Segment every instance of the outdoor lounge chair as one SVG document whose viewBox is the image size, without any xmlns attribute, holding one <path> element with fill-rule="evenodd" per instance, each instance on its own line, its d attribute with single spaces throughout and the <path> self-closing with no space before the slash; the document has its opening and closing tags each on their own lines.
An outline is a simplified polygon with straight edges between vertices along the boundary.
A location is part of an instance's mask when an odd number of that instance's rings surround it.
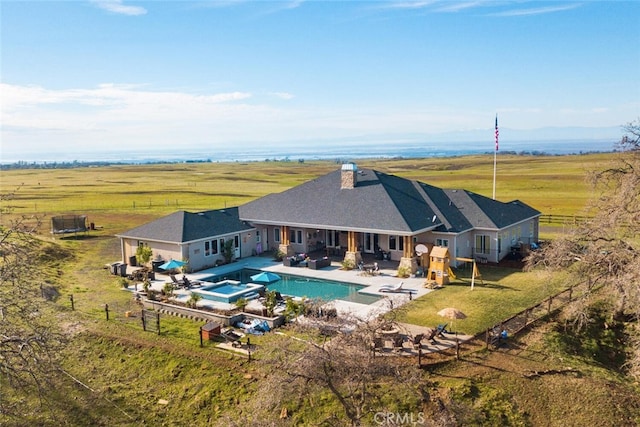
<svg viewBox="0 0 640 427">
<path fill-rule="evenodd" d="M 403 283 L 402 281 L 396 285 L 382 285 L 379 290 L 381 292 L 398 292 L 402 291 Z"/>
<path fill-rule="evenodd" d="M 436 328 L 432 328 L 429 333 L 425 338 L 433 343 L 437 343 L 435 339 L 438 334 L 439 330 Z"/>
<path fill-rule="evenodd" d="M 173 284 L 179 287 L 182 287 L 184 283 L 183 281 L 177 279 L 174 274 L 170 274 L 169 276 L 171 279 Z"/>
<path fill-rule="evenodd" d="M 412 340 L 412 343 L 415 349 L 421 347 L 421 342 L 424 337 L 424 334 L 418 334 L 414 336 Z"/>
<path fill-rule="evenodd" d="M 450 333 L 450 332 L 446 330 L 446 328 L 448 324 L 446 323 L 444 324 L 439 324 L 437 327 L 436 332 L 436 336 L 440 336 L 444 337 L 445 332 L 446 333 Z"/>
</svg>

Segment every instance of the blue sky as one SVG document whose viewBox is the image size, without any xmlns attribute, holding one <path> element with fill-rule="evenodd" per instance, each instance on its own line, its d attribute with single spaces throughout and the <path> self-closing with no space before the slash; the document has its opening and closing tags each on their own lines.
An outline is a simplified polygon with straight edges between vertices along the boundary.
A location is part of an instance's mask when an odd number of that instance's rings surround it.
<svg viewBox="0 0 640 427">
<path fill-rule="evenodd" d="M 31 158 L 38 153 L 117 150 L 150 150 L 231 147 L 244 150 L 267 145 L 320 144 L 419 141 L 451 142 L 461 138 L 485 138 L 490 148 L 496 112 L 501 125 L 501 142 L 534 135 L 542 127 L 550 138 L 566 136 L 566 127 L 578 138 L 620 137 L 620 126 L 640 118 L 640 1 L 553 1 L 352 1 L 167 1 L 145 2 L 130 0 L 62 1 L 1 1 L 1 56 L 2 158 Z"/>
</svg>

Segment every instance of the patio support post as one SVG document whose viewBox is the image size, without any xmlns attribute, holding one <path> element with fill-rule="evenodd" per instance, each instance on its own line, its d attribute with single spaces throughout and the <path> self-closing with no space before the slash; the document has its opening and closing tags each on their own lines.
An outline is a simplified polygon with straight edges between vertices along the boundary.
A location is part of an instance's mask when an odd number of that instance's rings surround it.
<svg viewBox="0 0 640 427">
<path fill-rule="evenodd" d="M 285 256 L 291 256 L 295 254 L 290 244 L 289 233 L 290 226 L 282 226 L 280 234 L 281 234 L 281 242 L 279 246 L 279 251 L 285 254 Z"/>
<path fill-rule="evenodd" d="M 357 249 L 357 236 L 355 231 L 348 231 L 347 238 L 347 250 L 345 254 L 344 260 L 353 262 L 354 267 L 363 259 L 360 253 Z"/>
<path fill-rule="evenodd" d="M 403 255 L 401 259 L 399 264 L 399 268 L 404 267 L 408 268 L 411 274 L 415 274 L 418 269 L 417 262 L 417 257 L 413 256 L 414 252 L 413 247 L 412 236 L 403 236 Z"/>
</svg>

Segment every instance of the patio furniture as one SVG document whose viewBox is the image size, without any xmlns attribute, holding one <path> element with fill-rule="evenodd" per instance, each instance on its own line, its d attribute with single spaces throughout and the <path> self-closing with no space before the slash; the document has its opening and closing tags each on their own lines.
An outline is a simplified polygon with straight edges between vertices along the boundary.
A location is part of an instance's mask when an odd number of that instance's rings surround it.
<svg viewBox="0 0 640 427">
<path fill-rule="evenodd" d="M 424 336 L 424 334 L 418 334 L 414 336 L 412 340 L 412 343 L 415 349 L 419 348 L 421 346 L 421 342 Z"/>
<path fill-rule="evenodd" d="M 392 285 L 386 284 L 388 285 L 382 285 L 379 290 L 381 292 L 402 292 L 403 283 L 402 281 L 396 285 Z"/>
<path fill-rule="evenodd" d="M 437 343 L 435 339 L 438 334 L 438 329 L 436 328 L 431 328 L 428 335 L 425 338 L 433 343 Z"/>
<path fill-rule="evenodd" d="M 325 257 L 325 258 L 314 259 L 310 259 L 307 264 L 308 268 L 316 270 L 319 269 L 327 267 L 331 265 L 331 260 Z"/>
<path fill-rule="evenodd" d="M 379 266 L 377 262 L 372 263 L 374 264 L 362 264 L 358 266 L 360 270 L 369 275 L 374 275 L 379 274 Z"/>
<path fill-rule="evenodd" d="M 392 338 L 393 342 L 394 349 L 397 350 L 402 350 L 404 341 L 404 337 L 401 335 L 397 335 Z"/>
<path fill-rule="evenodd" d="M 446 324 L 439 324 L 437 327 L 436 332 L 436 336 L 439 336 L 444 337 L 445 332 L 446 333 L 450 333 L 450 332 L 446 330 L 448 323 L 444 323 Z"/>
<path fill-rule="evenodd" d="M 286 266 L 290 267 L 297 266 L 301 264 L 306 264 L 305 260 L 307 255 L 303 254 L 299 254 L 297 255 L 283 258 L 283 265 Z"/>
</svg>

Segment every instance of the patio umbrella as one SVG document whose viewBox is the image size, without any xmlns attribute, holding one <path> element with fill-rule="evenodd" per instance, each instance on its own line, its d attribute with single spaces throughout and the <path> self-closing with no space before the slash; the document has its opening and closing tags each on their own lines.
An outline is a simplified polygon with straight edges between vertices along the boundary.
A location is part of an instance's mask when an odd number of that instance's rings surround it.
<svg viewBox="0 0 640 427">
<path fill-rule="evenodd" d="M 280 276 L 274 273 L 270 272 L 262 272 L 251 276 L 251 280 L 256 283 L 271 283 L 280 280 L 281 278 Z"/>
<path fill-rule="evenodd" d="M 454 321 L 454 330 L 455 328 L 455 320 L 460 319 L 464 319 L 467 317 L 463 312 L 458 309 L 450 307 L 441 310 L 437 313 L 439 316 L 444 317 L 450 319 Z M 457 328 L 455 332 L 457 336 Z"/>
<path fill-rule="evenodd" d="M 445 308 L 441 310 L 437 313 L 439 316 L 444 317 L 450 319 L 454 321 L 455 336 L 456 348 L 456 359 L 460 359 L 459 348 L 459 342 L 457 334 L 457 328 L 455 328 L 455 321 L 458 319 L 463 319 L 467 317 L 463 312 L 455 308 L 448 307 L 450 308 Z"/>
<path fill-rule="evenodd" d="M 168 270 L 172 270 L 177 269 L 185 265 L 186 263 L 182 261 L 172 260 L 169 261 L 164 263 L 157 267 L 159 268 L 166 271 Z"/>
</svg>

